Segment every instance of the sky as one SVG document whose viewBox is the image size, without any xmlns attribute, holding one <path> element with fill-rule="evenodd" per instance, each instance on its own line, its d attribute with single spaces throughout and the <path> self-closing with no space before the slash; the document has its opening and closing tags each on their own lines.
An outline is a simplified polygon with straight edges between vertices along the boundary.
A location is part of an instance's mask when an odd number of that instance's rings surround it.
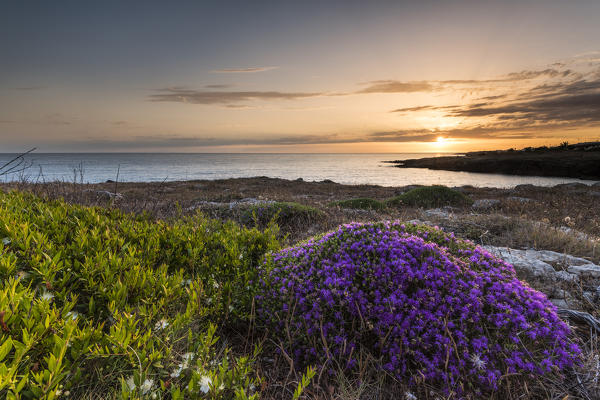
<svg viewBox="0 0 600 400">
<path fill-rule="evenodd" d="M 449 152 L 559 144 L 563 141 L 576 142 L 600 139 L 600 1 L 507 0 L 401 1 L 161 1 L 6 1 L 0 13 L 0 152 L 19 152 L 36 146 L 38 152 Z"/>
</svg>

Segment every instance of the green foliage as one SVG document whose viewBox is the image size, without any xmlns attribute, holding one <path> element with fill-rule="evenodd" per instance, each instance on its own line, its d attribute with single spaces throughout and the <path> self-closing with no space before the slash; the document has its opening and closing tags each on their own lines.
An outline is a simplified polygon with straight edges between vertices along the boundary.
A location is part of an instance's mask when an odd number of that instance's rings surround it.
<svg viewBox="0 0 600 400">
<path fill-rule="evenodd" d="M 400 207 L 403 205 L 426 208 L 446 206 L 460 206 L 472 204 L 472 200 L 467 196 L 457 191 L 441 185 L 434 185 L 416 188 L 393 198 L 386 200 L 386 204 L 390 207 Z"/>
<path fill-rule="evenodd" d="M 306 371 L 303 375 L 301 380 L 298 384 L 298 385 L 294 391 L 293 400 L 298 400 L 306 388 L 307 388 L 311 381 L 314 377 L 316 373 L 316 371 L 314 367 L 307 367 Z"/>
<path fill-rule="evenodd" d="M 200 215 L 171 222 L 155 221 L 146 216 L 134 216 L 115 210 L 68 205 L 61 201 L 45 201 L 27 193 L 0 193 L 0 398 L 16 399 L 55 398 L 68 391 L 75 398 L 100 388 L 108 397 L 137 398 L 164 394 L 174 398 L 252 398 L 251 387 L 258 383 L 258 377 L 252 366 L 260 349 L 243 356 L 234 357 L 229 349 L 218 342 L 216 325 L 221 329 L 248 321 L 254 295 L 251 284 L 265 253 L 278 250 L 277 231 L 273 225 L 263 232 L 241 227 L 234 223 L 207 219 Z"/>
<path fill-rule="evenodd" d="M 351 199 L 332 202 L 328 205 L 334 207 L 338 207 L 346 209 L 355 209 L 374 210 L 378 211 L 382 210 L 386 208 L 385 204 L 377 200 L 369 198 L 354 198 L 356 199 Z"/>
<path fill-rule="evenodd" d="M 304 225 L 321 219 L 325 216 L 322 211 L 313 207 L 293 202 L 275 202 L 270 203 L 255 205 L 245 210 L 240 219 L 242 224 L 248 226 L 266 227 L 275 222 L 279 226 L 284 228 Z"/>
</svg>

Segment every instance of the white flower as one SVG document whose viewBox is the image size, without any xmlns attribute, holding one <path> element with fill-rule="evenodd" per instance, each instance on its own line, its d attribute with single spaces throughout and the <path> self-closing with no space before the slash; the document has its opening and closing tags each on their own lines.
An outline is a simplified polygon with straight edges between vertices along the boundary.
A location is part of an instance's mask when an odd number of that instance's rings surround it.
<svg viewBox="0 0 600 400">
<path fill-rule="evenodd" d="M 49 292 L 44 289 L 44 290 L 41 296 L 41 299 L 45 300 L 50 301 L 54 298 L 54 295 L 53 294 Z"/>
<path fill-rule="evenodd" d="M 136 386 L 135 381 L 134 383 L 134 378 L 135 377 L 131 376 L 126 380 L 126 383 L 129 389 L 129 391 L 131 391 L 135 390 Z"/>
<path fill-rule="evenodd" d="M 71 311 L 67 313 L 67 316 L 73 319 L 74 320 L 75 320 L 81 315 L 77 312 Z"/>
<path fill-rule="evenodd" d="M 486 362 L 480 358 L 479 354 L 473 354 L 470 359 L 473 364 L 477 369 L 481 370 L 485 368 Z"/>
<path fill-rule="evenodd" d="M 155 325 L 155 329 L 158 330 L 165 329 L 169 324 L 166 320 L 162 319 L 164 320 L 157 321 Z"/>
<path fill-rule="evenodd" d="M 186 353 L 182 356 L 182 358 L 183 360 L 182 365 L 184 368 L 188 368 L 189 364 L 189 362 L 193 360 L 195 354 L 190 352 Z"/>
<path fill-rule="evenodd" d="M 175 378 L 179 377 L 184 368 L 182 364 L 179 364 L 178 368 L 173 371 L 170 375 L 173 378 Z"/>
<path fill-rule="evenodd" d="M 200 391 L 201 391 L 206 394 L 207 393 L 208 393 L 210 389 L 210 385 L 212 384 L 212 381 L 210 377 L 208 376 L 202 376 L 200 382 Z"/>
<path fill-rule="evenodd" d="M 150 379 L 146 379 L 143 383 L 140 388 L 140 390 L 142 394 L 146 394 L 150 392 L 152 388 L 154 383 L 153 380 Z"/>
<path fill-rule="evenodd" d="M 418 398 L 412 392 L 406 391 L 404 395 L 406 400 L 417 400 Z"/>
</svg>

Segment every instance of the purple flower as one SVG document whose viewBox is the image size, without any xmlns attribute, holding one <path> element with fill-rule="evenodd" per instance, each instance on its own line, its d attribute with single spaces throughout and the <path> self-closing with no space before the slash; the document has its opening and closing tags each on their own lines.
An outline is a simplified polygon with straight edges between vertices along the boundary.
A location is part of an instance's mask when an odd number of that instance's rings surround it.
<svg viewBox="0 0 600 400">
<path fill-rule="evenodd" d="M 357 347 L 381 360 L 381 367 L 406 383 L 415 384 L 415 377 L 421 377 L 430 384 L 455 390 L 476 383 L 489 391 L 497 388 L 505 371 L 540 374 L 572 367 L 578 360 L 580 349 L 569 340 L 570 328 L 556 315 L 556 309 L 545 296 L 518 280 L 513 267 L 471 243 L 436 229 L 387 222 L 374 224 L 347 224 L 321 237 L 282 251 L 266 262 L 260 273 L 258 318 L 278 333 L 287 326 L 297 327 L 284 336 L 288 354 L 292 354 L 299 365 L 315 364 L 330 368 L 334 356 L 336 366 L 345 366 L 350 373 L 357 367 Z"/>
</svg>

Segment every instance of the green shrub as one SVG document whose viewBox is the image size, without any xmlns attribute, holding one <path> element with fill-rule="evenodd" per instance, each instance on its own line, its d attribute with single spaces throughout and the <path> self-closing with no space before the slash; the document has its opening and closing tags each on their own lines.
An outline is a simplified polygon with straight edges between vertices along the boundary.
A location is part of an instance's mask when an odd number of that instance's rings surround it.
<svg viewBox="0 0 600 400">
<path fill-rule="evenodd" d="M 328 205 L 334 207 L 338 207 L 346 209 L 353 209 L 374 210 L 378 211 L 386 208 L 386 205 L 379 201 L 374 199 L 368 198 L 354 198 L 356 199 L 351 199 L 332 202 Z"/>
<path fill-rule="evenodd" d="M 435 185 L 416 188 L 393 198 L 386 200 L 386 204 L 390 207 L 400 207 L 403 205 L 426 208 L 446 206 L 460 206 L 472 204 L 472 200 L 467 196 L 457 191 L 441 185 Z"/>
<path fill-rule="evenodd" d="M 240 218 L 242 224 L 248 226 L 265 227 L 272 223 L 274 223 L 283 228 L 295 227 L 305 225 L 319 220 L 324 217 L 324 213 L 320 210 L 313 207 L 293 202 L 275 202 L 271 203 L 261 204 L 252 206 L 243 212 Z"/>
<path fill-rule="evenodd" d="M 76 398 L 98 390 L 110 397 L 132 398 L 166 394 L 172 398 L 244 398 L 258 381 L 252 365 L 259 351 L 236 357 L 217 340 L 217 327 L 223 331 L 249 319 L 253 295 L 250 282 L 256 279 L 256 270 L 264 255 L 279 248 L 276 227 L 270 227 L 263 232 L 241 227 L 235 223 L 210 220 L 198 215 L 173 222 L 155 221 L 146 216 L 134 216 L 115 210 L 68 205 L 62 201 L 45 201 L 27 193 L 0 193 L 0 398 L 18 399 L 55 398 L 67 391 Z"/>
</svg>

